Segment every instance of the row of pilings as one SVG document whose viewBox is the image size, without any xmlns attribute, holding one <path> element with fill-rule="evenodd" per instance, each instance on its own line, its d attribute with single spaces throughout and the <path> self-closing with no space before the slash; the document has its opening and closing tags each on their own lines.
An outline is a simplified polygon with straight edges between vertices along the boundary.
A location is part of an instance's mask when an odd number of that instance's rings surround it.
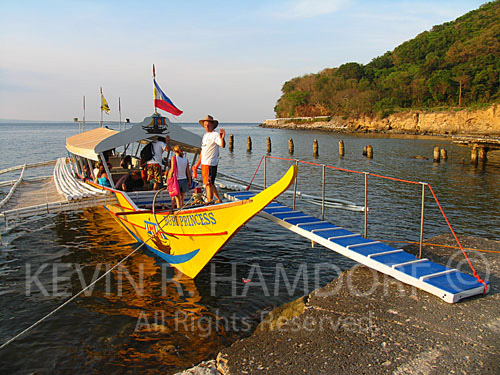
<svg viewBox="0 0 500 375">
<path fill-rule="evenodd" d="M 370 145 L 364 147 L 363 155 L 369 158 L 373 158 L 373 147 Z M 319 156 L 319 144 L 317 139 L 313 139 L 313 156 Z M 234 146 L 234 135 L 230 133 L 228 144 L 229 151 L 233 152 Z M 288 142 L 288 146 L 289 154 L 293 155 L 295 150 L 294 145 L 293 139 L 289 138 Z M 343 140 L 339 140 L 339 156 L 343 157 L 345 153 L 345 148 Z M 266 145 L 267 153 L 272 153 L 272 145 L 270 137 L 266 137 Z M 252 140 L 249 135 L 247 138 L 247 152 L 252 152 Z"/>
<path fill-rule="evenodd" d="M 478 147 L 474 146 L 471 151 L 471 163 L 475 164 L 486 161 L 486 152 L 485 148 Z M 447 150 L 436 146 L 433 151 L 433 161 L 438 163 L 441 161 L 446 161 L 448 158 Z M 363 155 L 372 160 L 374 154 L 372 145 L 368 145 L 363 147 Z M 315 157 L 319 156 L 319 144 L 317 139 L 313 139 L 313 146 L 312 150 Z M 345 148 L 343 140 L 339 140 L 338 148 L 341 159 L 345 154 Z M 295 150 L 293 139 L 289 137 L 288 144 L 288 150 L 290 155 L 293 155 Z M 229 151 L 233 152 L 234 144 L 234 135 L 230 133 L 228 144 Z M 266 145 L 267 153 L 271 153 L 272 151 L 271 137 L 266 137 Z M 247 138 L 247 152 L 252 151 L 252 140 L 249 135 Z M 417 156 L 414 158 L 423 159 L 428 159 L 427 157 Z M 462 162 L 466 162 L 463 159 Z"/>
</svg>

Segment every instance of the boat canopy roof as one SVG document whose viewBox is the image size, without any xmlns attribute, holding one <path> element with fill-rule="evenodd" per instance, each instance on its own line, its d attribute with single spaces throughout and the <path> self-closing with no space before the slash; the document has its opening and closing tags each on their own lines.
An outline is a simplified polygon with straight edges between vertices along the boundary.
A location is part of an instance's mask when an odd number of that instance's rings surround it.
<svg viewBox="0 0 500 375">
<path fill-rule="evenodd" d="M 93 160 L 98 161 L 98 155 L 95 151 L 96 146 L 102 141 L 107 138 L 120 132 L 106 128 L 101 127 L 99 128 L 93 129 L 70 137 L 66 139 L 66 149 L 71 153 L 75 155 L 81 156 L 85 158 Z"/>
<path fill-rule="evenodd" d="M 156 114 L 145 118 L 142 122 L 134 125 L 130 128 L 120 132 L 104 128 L 98 128 L 67 138 L 66 143 L 66 147 L 69 152 L 89 159 L 99 161 L 98 154 L 107 151 L 136 142 L 154 140 L 158 137 L 163 137 L 170 136 L 170 146 L 180 145 L 184 152 L 195 153 L 200 152 L 201 140 L 200 136 L 184 129 L 180 126 L 176 124 L 172 124 L 167 118 Z"/>
</svg>

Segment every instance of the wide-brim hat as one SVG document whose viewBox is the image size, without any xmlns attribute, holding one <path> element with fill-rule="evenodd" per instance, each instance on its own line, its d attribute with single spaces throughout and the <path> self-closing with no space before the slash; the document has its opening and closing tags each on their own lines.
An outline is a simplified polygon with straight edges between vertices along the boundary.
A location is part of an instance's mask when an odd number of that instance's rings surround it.
<svg viewBox="0 0 500 375">
<path fill-rule="evenodd" d="M 211 115 L 207 115 L 204 119 L 199 120 L 200 125 L 204 126 L 203 125 L 204 121 L 208 121 L 213 123 L 214 125 L 214 129 L 217 128 L 219 122 L 212 117 Z"/>
</svg>

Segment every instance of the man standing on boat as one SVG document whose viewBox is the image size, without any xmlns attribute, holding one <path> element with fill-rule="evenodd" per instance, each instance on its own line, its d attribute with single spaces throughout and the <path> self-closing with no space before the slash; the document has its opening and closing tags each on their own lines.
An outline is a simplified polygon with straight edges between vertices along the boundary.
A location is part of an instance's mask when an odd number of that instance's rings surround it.
<svg viewBox="0 0 500 375">
<path fill-rule="evenodd" d="M 212 116 L 208 115 L 203 119 L 198 121 L 202 125 L 206 131 L 202 139 L 201 152 L 201 167 L 203 179 L 203 183 L 205 187 L 208 202 L 211 202 L 214 197 L 216 203 L 221 203 L 221 200 L 218 194 L 218 192 L 214 184 L 217 173 L 217 169 L 219 156 L 219 147 L 225 148 L 225 130 L 220 128 L 220 132 L 214 132 L 218 125 L 218 121 L 214 120 Z M 197 166 L 193 169 L 196 170 Z"/>
</svg>

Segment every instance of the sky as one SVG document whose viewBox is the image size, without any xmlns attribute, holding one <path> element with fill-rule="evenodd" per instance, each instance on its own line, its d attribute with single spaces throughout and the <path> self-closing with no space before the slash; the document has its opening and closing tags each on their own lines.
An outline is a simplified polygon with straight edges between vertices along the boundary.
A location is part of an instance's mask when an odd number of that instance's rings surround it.
<svg viewBox="0 0 500 375">
<path fill-rule="evenodd" d="M 111 109 L 105 120 L 119 121 L 118 101 L 120 97 L 122 119 L 129 118 L 134 123 L 154 113 L 152 74 L 152 64 L 156 66 L 156 80 L 163 91 L 184 113 L 177 117 L 166 114 L 175 122 L 194 122 L 210 114 L 222 122 L 260 122 L 275 117 L 274 109 L 284 83 L 292 78 L 318 72 L 349 62 L 364 64 L 436 25 L 451 21 L 487 2 L 472 0 L 251 0 L 184 0 L 142 1 L 114 0 L 0 0 L 0 119 L 56 121 L 73 121 L 74 117 L 83 118 L 83 99 L 85 95 L 87 121 L 100 119 L 100 86 Z"/>
</svg>

